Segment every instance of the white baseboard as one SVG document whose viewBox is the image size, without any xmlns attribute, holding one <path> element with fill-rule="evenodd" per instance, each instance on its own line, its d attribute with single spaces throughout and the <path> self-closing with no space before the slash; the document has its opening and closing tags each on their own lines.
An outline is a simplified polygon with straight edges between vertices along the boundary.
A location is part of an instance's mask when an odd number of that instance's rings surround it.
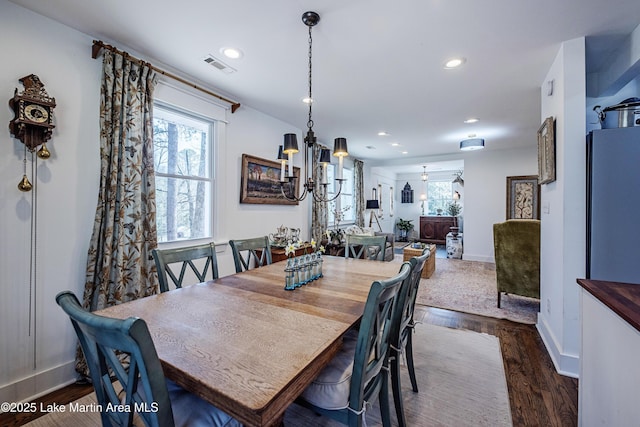
<svg viewBox="0 0 640 427">
<path fill-rule="evenodd" d="M 495 263 L 495 261 L 494 257 L 490 256 L 481 256 L 469 254 L 469 255 L 463 253 L 463 260 L 474 261 L 484 262 Z"/>
<path fill-rule="evenodd" d="M 580 360 L 579 355 L 563 354 L 561 349 L 553 333 L 548 326 L 548 324 L 544 318 L 538 313 L 538 320 L 536 326 L 539 333 L 556 369 L 559 374 L 574 378 L 579 378 L 580 366 Z"/>
<path fill-rule="evenodd" d="M 0 386 L 0 402 L 23 402 L 32 400 L 75 382 L 77 378 L 75 370 L 75 360 L 69 362 L 18 380 L 14 382 Z"/>
</svg>

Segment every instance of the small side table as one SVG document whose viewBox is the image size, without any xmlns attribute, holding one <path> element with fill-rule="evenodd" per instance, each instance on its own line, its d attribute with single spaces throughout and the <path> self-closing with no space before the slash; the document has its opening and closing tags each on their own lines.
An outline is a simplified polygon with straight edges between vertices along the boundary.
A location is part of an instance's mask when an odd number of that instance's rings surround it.
<svg viewBox="0 0 640 427">
<path fill-rule="evenodd" d="M 430 255 L 427 259 L 424 266 L 421 277 L 429 279 L 435 270 L 436 254 L 436 244 L 429 244 Z M 403 249 L 403 261 L 408 261 L 410 258 L 421 255 L 424 249 L 413 248 L 409 245 Z"/>
</svg>

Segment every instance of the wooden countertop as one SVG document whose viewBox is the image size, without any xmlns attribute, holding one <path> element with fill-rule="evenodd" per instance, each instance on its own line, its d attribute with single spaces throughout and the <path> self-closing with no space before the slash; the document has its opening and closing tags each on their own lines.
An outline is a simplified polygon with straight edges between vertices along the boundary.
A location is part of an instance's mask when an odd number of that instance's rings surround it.
<svg viewBox="0 0 640 427">
<path fill-rule="evenodd" d="M 579 285 L 608 307 L 637 330 L 640 331 L 640 284 L 634 284 L 604 281 L 600 280 L 578 279 L 577 281 Z"/>
</svg>

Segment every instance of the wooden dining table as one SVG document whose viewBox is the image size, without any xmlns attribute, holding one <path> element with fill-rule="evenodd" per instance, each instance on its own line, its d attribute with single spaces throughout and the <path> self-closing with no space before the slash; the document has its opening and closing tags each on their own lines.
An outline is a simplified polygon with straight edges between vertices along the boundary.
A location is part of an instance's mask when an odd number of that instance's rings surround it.
<svg viewBox="0 0 640 427">
<path fill-rule="evenodd" d="M 284 261 L 114 306 L 95 312 L 113 318 L 140 317 L 147 323 L 166 377 L 218 407 L 248 426 L 268 426 L 280 424 L 287 408 L 313 380 L 340 348 L 343 334 L 360 320 L 372 281 L 394 276 L 401 265 L 394 263 L 326 256 L 323 263 L 323 277 L 292 291 L 284 290 Z"/>
</svg>

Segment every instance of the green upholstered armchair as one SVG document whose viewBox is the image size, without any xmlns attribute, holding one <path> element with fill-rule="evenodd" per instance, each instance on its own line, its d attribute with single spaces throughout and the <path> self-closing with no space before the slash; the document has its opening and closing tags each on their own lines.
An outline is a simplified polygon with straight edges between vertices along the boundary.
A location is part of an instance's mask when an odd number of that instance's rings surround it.
<svg viewBox="0 0 640 427">
<path fill-rule="evenodd" d="M 502 292 L 540 299 L 540 220 L 512 219 L 493 225 L 494 247 L 498 294 L 496 306 L 500 307 Z"/>
</svg>

